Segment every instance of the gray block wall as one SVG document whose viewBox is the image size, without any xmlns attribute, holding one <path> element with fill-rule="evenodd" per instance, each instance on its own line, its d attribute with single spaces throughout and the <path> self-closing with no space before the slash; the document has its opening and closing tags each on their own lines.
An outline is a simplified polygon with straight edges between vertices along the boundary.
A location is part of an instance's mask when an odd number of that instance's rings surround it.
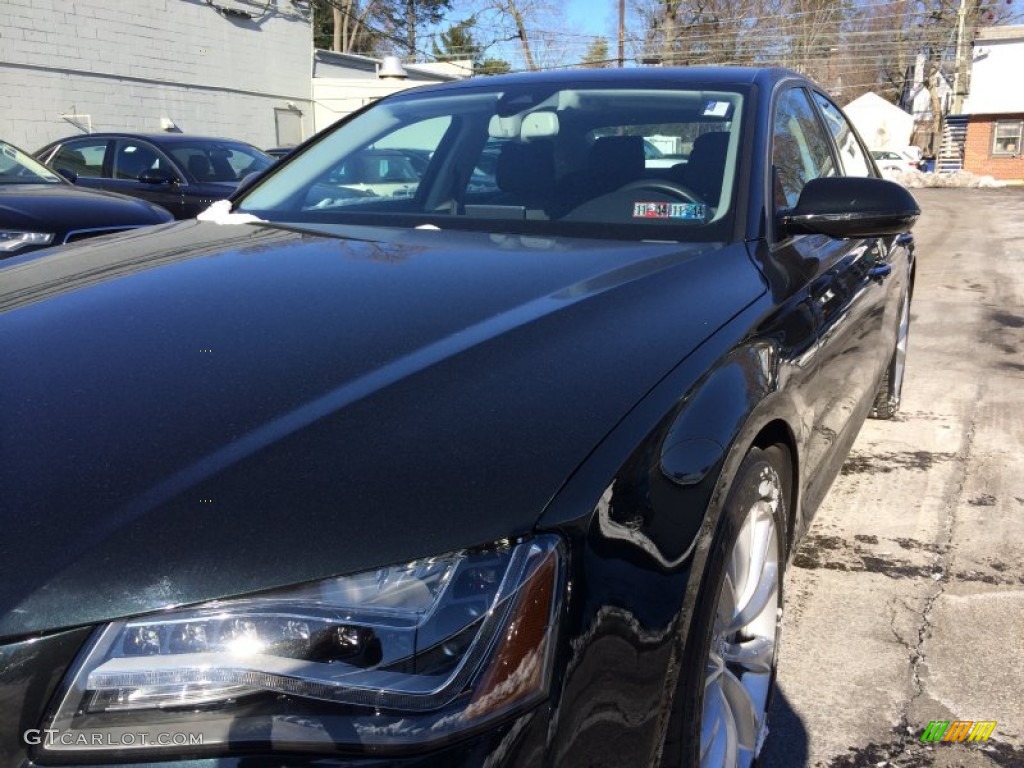
<svg viewBox="0 0 1024 768">
<path fill-rule="evenodd" d="M 32 152 L 52 140 L 88 131 L 121 130 L 159 132 L 168 119 L 184 133 L 214 135 L 244 140 L 265 148 L 278 144 L 275 109 L 301 114 L 303 137 L 312 133 L 311 72 L 311 28 L 305 3 L 277 0 L 214 0 L 216 6 L 248 12 L 254 18 L 222 13 L 203 0 L 0 0 L 0 137 Z"/>
</svg>

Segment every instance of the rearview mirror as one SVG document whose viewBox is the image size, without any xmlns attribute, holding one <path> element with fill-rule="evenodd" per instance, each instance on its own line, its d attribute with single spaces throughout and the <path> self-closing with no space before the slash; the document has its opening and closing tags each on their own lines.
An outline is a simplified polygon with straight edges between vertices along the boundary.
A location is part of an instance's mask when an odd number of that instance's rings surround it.
<svg viewBox="0 0 1024 768">
<path fill-rule="evenodd" d="M 77 182 L 78 178 L 78 174 L 74 171 L 65 167 L 58 167 L 55 171 L 69 182 L 73 184 Z"/>
<path fill-rule="evenodd" d="M 808 234 L 822 234 L 837 238 L 853 238 L 878 237 L 899 234 L 910 230 L 920 214 L 920 208 L 911 193 L 895 182 L 876 178 L 854 177 L 824 177 L 810 180 L 802 190 L 796 206 L 780 213 L 779 226 L 783 235 Z"/>
</svg>

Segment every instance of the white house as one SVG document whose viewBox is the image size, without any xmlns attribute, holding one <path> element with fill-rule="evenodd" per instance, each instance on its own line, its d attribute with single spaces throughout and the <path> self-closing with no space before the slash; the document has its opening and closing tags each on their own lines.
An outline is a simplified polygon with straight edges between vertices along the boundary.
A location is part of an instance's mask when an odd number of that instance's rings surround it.
<svg viewBox="0 0 1024 768">
<path fill-rule="evenodd" d="M 975 173 L 992 176 L 1005 181 L 1024 181 L 1024 91 L 1019 82 L 1024 69 L 1024 25 L 980 28 L 975 38 L 967 97 L 963 109 L 967 122 L 966 138 L 963 149 L 964 168 Z"/>
<path fill-rule="evenodd" d="M 872 150 L 900 150 L 909 145 L 914 126 L 913 116 L 879 96 L 870 92 L 862 95 L 844 107 L 844 111 L 853 123 L 860 135 Z"/>
</svg>

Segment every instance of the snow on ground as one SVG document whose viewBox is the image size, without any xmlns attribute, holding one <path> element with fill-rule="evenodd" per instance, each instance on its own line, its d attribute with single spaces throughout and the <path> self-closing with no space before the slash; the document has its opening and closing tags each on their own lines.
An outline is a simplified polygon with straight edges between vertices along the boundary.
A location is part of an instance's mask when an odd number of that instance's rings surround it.
<svg viewBox="0 0 1024 768">
<path fill-rule="evenodd" d="M 918 171 L 906 171 L 902 172 L 884 172 L 885 177 L 899 183 L 908 188 L 942 187 L 947 188 L 996 188 L 1006 186 L 1005 182 L 997 180 L 990 176 L 979 176 L 966 171 L 959 171 L 951 173 L 926 173 Z"/>
</svg>

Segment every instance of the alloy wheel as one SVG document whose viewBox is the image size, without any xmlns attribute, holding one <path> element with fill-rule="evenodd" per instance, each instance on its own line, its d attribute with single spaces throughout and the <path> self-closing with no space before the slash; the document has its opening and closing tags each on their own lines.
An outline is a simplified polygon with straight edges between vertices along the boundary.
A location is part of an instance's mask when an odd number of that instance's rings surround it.
<svg viewBox="0 0 1024 768">
<path fill-rule="evenodd" d="M 904 295 L 901 305 L 901 313 L 894 359 L 893 364 L 893 374 L 892 389 L 895 401 L 892 405 L 898 408 L 905 368 L 910 321 L 909 314 L 909 295 Z"/>
<path fill-rule="evenodd" d="M 779 615 L 780 542 L 775 520 L 782 498 L 782 486 L 779 476 L 771 466 L 762 466 L 759 473 L 756 499 L 747 511 L 732 549 L 718 598 L 706 672 L 701 728 L 700 768 L 729 768 L 750 766 L 756 757 L 766 734 L 766 716 L 773 673 Z"/>
</svg>

